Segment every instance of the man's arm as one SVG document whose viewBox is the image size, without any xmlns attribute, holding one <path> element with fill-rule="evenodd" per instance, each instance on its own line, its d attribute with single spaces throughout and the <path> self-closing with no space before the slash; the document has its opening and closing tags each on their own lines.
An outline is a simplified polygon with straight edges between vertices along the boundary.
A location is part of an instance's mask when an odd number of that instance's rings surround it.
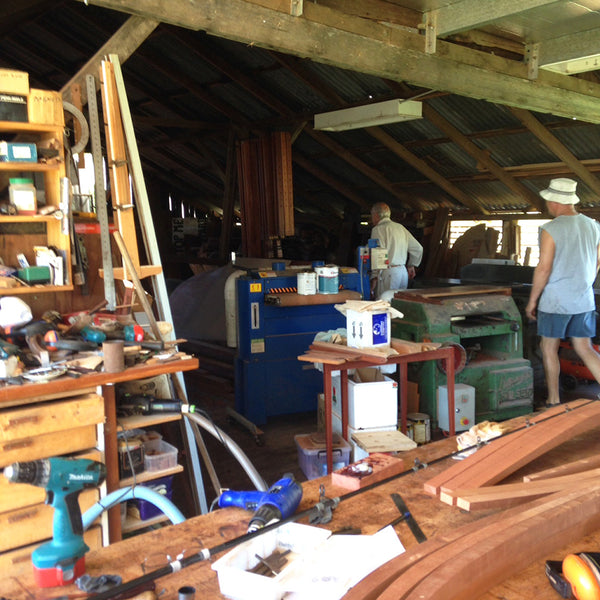
<svg viewBox="0 0 600 600">
<path fill-rule="evenodd" d="M 414 237 L 411 233 L 407 231 L 408 236 L 407 259 L 406 267 L 408 272 L 409 279 L 414 279 L 415 275 L 415 267 L 420 265 L 423 253 L 423 247 Z"/>
<path fill-rule="evenodd" d="M 552 236 L 542 229 L 540 240 L 540 257 L 539 262 L 534 271 L 532 286 L 528 303 L 525 310 L 526 315 L 529 319 L 536 320 L 537 304 L 540 296 L 549 279 L 551 273 L 555 251 L 555 244 Z"/>
</svg>

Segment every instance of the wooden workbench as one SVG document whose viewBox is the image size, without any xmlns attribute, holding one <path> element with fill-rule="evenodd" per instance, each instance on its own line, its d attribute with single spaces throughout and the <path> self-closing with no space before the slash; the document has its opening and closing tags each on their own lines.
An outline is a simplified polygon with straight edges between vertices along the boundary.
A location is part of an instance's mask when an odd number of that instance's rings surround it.
<svg viewBox="0 0 600 600">
<path fill-rule="evenodd" d="M 372 534 L 399 515 L 390 497 L 390 493 L 399 493 L 425 534 L 428 538 L 481 518 L 493 512 L 468 513 L 447 505 L 423 492 L 423 483 L 452 464 L 454 459 L 444 457 L 456 450 L 455 439 L 447 438 L 402 454 L 408 474 L 340 503 L 334 512 L 333 521 L 325 526 L 333 531 L 347 526 L 360 527 L 364 534 Z M 158 559 L 167 554 L 175 556 L 186 548 L 189 554 L 202 548 L 211 548 L 245 533 L 250 514 L 238 508 L 227 508 L 190 519 L 183 523 L 138 536 L 89 553 L 87 557 L 88 572 L 93 575 L 117 573 L 126 581 L 143 575 L 145 561 L 156 569 Z M 525 570 L 517 574 L 507 574 L 507 580 L 486 593 L 482 600 L 502 599 L 515 600 L 554 600 L 558 597 L 545 578 L 543 559 L 531 565 L 523 565 Z M 156 592 L 166 591 L 159 598 L 166 600 L 177 599 L 177 590 L 186 584 L 196 588 L 196 599 L 221 598 L 216 574 L 207 562 L 202 562 L 156 581 Z M 531 463 L 528 467 L 513 475 L 510 480 L 520 480 L 525 471 L 533 472 L 598 453 L 600 446 L 598 430 L 573 439 Z M 0 595 L 12 600 L 20 599 L 37 600 L 76 591 L 75 585 L 52 593 L 34 588 L 31 576 L 13 577 L 7 572 L 0 582 Z M 325 484 L 327 496 L 333 497 L 344 494 L 345 490 L 331 486 L 329 475 L 303 484 L 304 492 L 300 510 L 308 509 L 318 501 L 319 485 Z M 595 551 L 600 550 L 600 530 L 578 542 L 552 552 L 545 558 L 561 560 L 568 552 Z M 395 528 L 403 544 L 409 549 L 417 543 L 405 522 Z M 414 472 L 411 468 L 416 459 L 429 465 Z M 510 421 L 516 427 L 523 424 L 525 416 Z"/>
</svg>

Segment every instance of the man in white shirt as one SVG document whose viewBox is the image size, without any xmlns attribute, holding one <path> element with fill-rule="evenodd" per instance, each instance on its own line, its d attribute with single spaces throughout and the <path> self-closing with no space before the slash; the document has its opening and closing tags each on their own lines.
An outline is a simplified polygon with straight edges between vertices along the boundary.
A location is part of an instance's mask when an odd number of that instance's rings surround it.
<svg viewBox="0 0 600 600">
<path fill-rule="evenodd" d="M 382 202 L 374 204 L 371 210 L 371 216 L 373 227 L 370 238 L 379 240 L 379 246 L 388 250 L 389 268 L 375 271 L 371 274 L 371 291 L 375 293 L 375 298 L 380 298 L 384 292 L 391 290 L 407 289 L 409 280 L 415 278 L 415 268 L 420 265 L 423 253 L 423 247 L 404 226 L 390 219 L 391 211 L 388 205 Z"/>
</svg>

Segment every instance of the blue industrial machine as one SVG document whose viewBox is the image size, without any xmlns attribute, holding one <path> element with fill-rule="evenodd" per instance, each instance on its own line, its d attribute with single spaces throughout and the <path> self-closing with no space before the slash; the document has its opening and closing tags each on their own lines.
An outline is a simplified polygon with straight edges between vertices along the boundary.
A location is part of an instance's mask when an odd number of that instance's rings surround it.
<svg viewBox="0 0 600 600">
<path fill-rule="evenodd" d="M 299 269 L 256 271 L 237 279 L 238 332 L 238 354 L 236 358 L 235 387 L 236 410 L 257 425 L 265 423 L 269 416 L 316 410 L 318 394 L 323 392 L 323 378 L 320 372 L 299 361 L 297 357 L 307 350 L 318 332 L 333 330 L 346 326 L 345 317 L 333 307 L 350 299 L 369 299 L 368 269 L 361 266 L 360 270 L 350 267 L 339 267 L 339 293 L 332 294 L 301 295 L 297 293 L 297 276 Z"/>
</svg>

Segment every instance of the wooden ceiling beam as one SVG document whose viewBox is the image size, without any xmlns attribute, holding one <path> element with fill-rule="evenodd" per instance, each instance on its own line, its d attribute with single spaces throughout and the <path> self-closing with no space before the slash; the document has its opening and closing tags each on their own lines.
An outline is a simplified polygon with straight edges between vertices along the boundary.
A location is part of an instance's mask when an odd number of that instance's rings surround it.
<svg viewBox="0 0 600 600">
<path fill-rule="evenodd" d="M 84 106 L 87 102 L 87 92 L 85 79 L 87 75 L 93 75 L 96 80 L 96 89 L 99 90 L 100 84 L 98 76 L 100 65 L 107 55 L 117 54 L 122 65 L 129 58 L 159 25 L 159 21 L 136 16 L 131 16 L 107 42 L 101 46 L 98 50 L 60 90 L 64 101 L 71 102 L 71 90 L 73 85 L 78 84 L 81 89 L 81 101 Z"/>
<path fill-rule="evenodd" d="M 428 89 L 441 90 L 469 97 L 483 98 L 496 103 L 600 123 L 600 113 L 597 109 L 600 85 L 584 80 L 540 71 L 536 80 L 530 80 L 527 65 L 441 40 L 437 42 L 435 55 L 425 52 L 425 36 L 339 12 L 317 4 L 305 2 L 302 16 L 293 16 L 240 0 L 213 0 L 192 4 L 187 0 L 171 0 L 168 4 L 161 0 L 86 0 L 92 4 L 134 14 L 188 28 L 206 31 L 211 34 L 315 60 L 339 67 L 407 83 Z"/>
<path fill-rule="evenodd" d="M 312 161 L 296 151 L 293 154 L 293 161 L 306 171 L 345 197 L 364 210 L 370 210 L 370 204 L 365 201 L 362 197 L 346 184 L 326 171 L 319 167 Z"/>
<path fill-rule="evenodd" d="M 214 48 L 211 48 L 200 39 L 189 32 L 181 29 L 175 33 L 178 40 L 186 46 L 192 56 L 194 55 L 210 64 L 264 104 L 273 110 L 283 115 L 291 116 L 292 112 L 287 104 L 265 91 L 263 87 L 254 79 L 230 63 L 221 55 L 214 52 Z"/>
<path fill-rule="evenodd" d="M 318 131 L 307 125 L 305 131 L 320 144 L 325 147 L 362 173 L 404 204 L 408 204 L 412 208 L 418 210 L 422 209 L 421 203 L 417 201 L 412 197 L 405 193 L 398 191 L 394 185 L 378 171 L 374 168 L 368 165 L 354 154 L 325 133 Z"/>
<path fill-rule="evenodd" d="M 319 4 L 335 10 L 355 16 L 370 20 L 395 24 L 411 28 L 416 30 L 419 26 L 422 20 L 421 13 L 415 10 L 396 5 L 384 0 L 318 0 Z"/>
<path fill-rule="evenodd" d="M 471 209 L 486 212 L 485 207 L 483 207 L 474 199 L 455 186 L 439 174 L 422 160 L 407 150 L 398 142 L 381 128 L 373 127 L 365 129 L 369 134 L 387 147 L 391 151 L 424 175 L 461 204 Z"/>
<path fill-rule="evenodd" d="M 556 0 L 494 0 L 494 2 L 482 2 L 478 0 L 464 0 L 452 3 L 428 12 L 435 15 L 436 33 L 440 37 L 467 30 L 480 28 L 507 17 L 513 17 L 528 10 L 551 4 L 556 4 Z"/>
<path fill-rule="evenodd" d="M 466 136 L 444 118 L 427 103 L 423 103 L 423 117 L 439 129 L 448 135 L 453 143 L 461 148 L 493 174 L 501 182 L 531 205 L 540 210 L 545 210 L 544 201 L 525 186 L 510 175 L 501 167 L 484 151 L 475 144 Z"/>
<path fill-rule="evenodd" d="M 276 99 L 262 87 L 254 84 L 247 75 L 234 66 L 221 59 L 211 59 L 212 64 L 236 83 L 243 86 L 248 92 L 270 106 L 276 107 L 279 112 L 288 118 L 292 118 L 293 114 L 286 105 Z M 414 203 L 413 199 L 409 199 L 404 195 L 400 195 L 393 189 L 393 184 L 379 173 L 361 161 L 352 153 L 336 143 L 329 143 L 327 147 L 347 162 L 357 168 L 378 185 L 404 202 Z M 343 195 L 363 208 L 365 204 L 363 199 L 357 199 L 355 193 L 352 198 L 343 193 Z M 311 127 L 310 134 L 322 140 L 327 137 L 323 134 L 317 134 Z M 192 41 L 183 33 L 184 38 L 193 46 Z M 333 190 L 339 191 L 337 187 L 333 186 Z M 309 130 L 306 126 L 305 131 Z"/>
<path fill-rule="evenodd" d="M 329 83 L 324 81 L 304 66 L 304 61 L 299 58 L 277 52 L 271 52 L 272 57 L 290 71 L 314 92 L 329 102 L 334 106 L 343 106 L 346 102 Z"/>
<path fill-rule="evenodd" d="M 600 180 L 594 175 L 549 131 L 529 111 L 513 108 L 512 112 L 545 146 L 568 166 L 596 195 L 600 196 Z"/>
</svg>

